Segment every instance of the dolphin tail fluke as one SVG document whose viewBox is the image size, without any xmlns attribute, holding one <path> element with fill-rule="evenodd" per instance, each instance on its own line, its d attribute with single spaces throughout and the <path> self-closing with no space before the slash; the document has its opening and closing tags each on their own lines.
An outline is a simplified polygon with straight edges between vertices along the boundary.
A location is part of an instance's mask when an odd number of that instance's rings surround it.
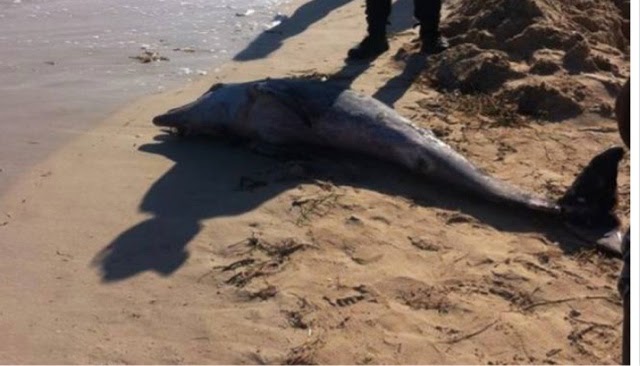
<svg viewBox="0 0 640 366">
<path fill-rule="evenodd" d="M 618 165 L 624 154 L 624 149 L 620 147 L 612 147 L 594 157 L 575 180 L 558 203 L 565 217 L 571 224 L 591 228 L 616 228 L 621 224 L 614 212 L 617 202 L 617 185 Z"/>
</svg>

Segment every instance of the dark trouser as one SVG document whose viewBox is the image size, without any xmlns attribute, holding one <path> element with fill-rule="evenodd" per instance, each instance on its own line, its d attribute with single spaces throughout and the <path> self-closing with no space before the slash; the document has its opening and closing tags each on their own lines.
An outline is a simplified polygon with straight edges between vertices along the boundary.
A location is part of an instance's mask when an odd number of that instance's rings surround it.
<svg viewBox="0 0 640 366">
<path fill-rule="evenodd" d="M 623 337 L 623 344 L 622 365 L 630 365 L 630 295 L 626 294 L 624 297 L 624 314 Z"/>
<path fill-rule="evenodd" d="M 623 324 L 622 365 L 630 365 L 630 230 L 628 230 L 624 238 L 622 248 L 624 263 L 620 276 L 618 284 L 618 289 L 623 300 L 624 311 Z"/>
<path fill-rule="evenodd" d="M 439 29 L 440 15 L 442 4 L 442 0 L 414 0 L 414 16 L 421 23 L 420 32 L 421 39 L 432 39 L 439 36 Z M 369 35 L 382 37 L 386 35 L 386 27 L 391 11 L 392 0 L 366 0 L 366 11 Z"/>
</svg>

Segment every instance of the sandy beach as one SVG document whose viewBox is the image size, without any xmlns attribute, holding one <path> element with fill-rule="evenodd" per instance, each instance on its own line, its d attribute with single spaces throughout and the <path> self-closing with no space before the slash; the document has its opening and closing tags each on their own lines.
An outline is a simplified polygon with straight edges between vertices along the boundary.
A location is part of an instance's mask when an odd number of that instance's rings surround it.
<svg viewBox="0 0 640 366">
<path fill-rule="evenodd" d="M 609 0 L 578 1 L 567 4 L 549 0 L 521 0 L 523 10 L 505 20 L 506 0 L 452 0 L 445 2 L 443 30 L 452 43 L 449 51 L 427 58 L 418 54 L 417 31 L 411 28 L 412 1 L 398 0 L 393 7 L 391 49 L 371 64 L 344 64 L 344 55 L 364 35 L 363 2 L 342 0 L 295 0 L 281 8 L 288 20 L 259 36 L 219 70 L 174 90 L 147 96 L 118 111 L 35 165 L 0 196 L 0 328 L 3 332 L 1 363 L 93 364 L 618 364 L 622 314 L 616 283 L 621 261 L 590 248 L 563 224 L 483 202 L 419 178 L 388 164 L 334 152 L 297 159 L 279 159 L 256 153 L 244 144 L 214 139 L 178 139 L 151 124 L 152 117 L 197 98 L 214 83 L 282 77 L 324 78 L 380 99 L 417 124 L 429 129 L 488 173 L 543 196 L 558 198 L 592 157 L 608 147 L 620 144 L 612 108 L 617 93 L 629 74 L 625 15 Z M 626 156 L 619 171 L 619 215 L 626 226 L 629 214 L 629 160 Z"/>
</svg>

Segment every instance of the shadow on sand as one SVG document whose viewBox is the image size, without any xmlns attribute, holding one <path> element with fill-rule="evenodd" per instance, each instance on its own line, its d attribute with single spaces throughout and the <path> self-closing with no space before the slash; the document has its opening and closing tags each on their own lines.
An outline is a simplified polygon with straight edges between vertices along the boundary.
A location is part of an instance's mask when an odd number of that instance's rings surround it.
<svg viewBox="0 0 640 366">
<path fill-rule="evenodd" d="M 428 64 L 429 58 L 426 54 L 417 53 L 409 55 L 404 61 L 405 65 L 402 73 L 388 80 L 373 96 L 375 98 L 392 107 L 408 90 Z M 389 20 L 390 24 L 388 28 L 390 34 L 406 31 L 414 26 L 413 11 L 413 0 L 398 0 L 393 3 L 392 13 Z M 349 88 L 357 78 L 363 74 L 371 67 L 374 60 L 356 61 L 351 61 L 345 58 L 343 67 L 329 76 L 330 80 L 345 88 Z M 281 35 L 276 36 L 266 32 L 259 37 L 246 49 L 239 53 L 236 59 L 242 59 L 248 54 L 259 54 L 258 50 L 272 48 L 271 53 L 282 45 L 282 40 L 288 38 L 288 32 L 283 30 Z M 363 13 L 363 27 L 365 27 L 364 17 Z M 300 28 L 292 26 L 296 29 Z"/>
<path fill-rule="evenodd" d="M 318 179 L 327 180 L 339 185 L 359 187 L 391 195 L 407 197 L 422 206 L 459 211 L 499 230 L 510 232 L 540 232 L 551 241 L 560 243 L 563 250 L 572 252 L 585 244 L 570 234 L 554 219 L 487 203 L 424 180 L 390 164 L 350 154 L 322 151 L 313 153 L 313 157 L 296 161 L 304 166 L 308 176 L 265 182 L 266 184 L 250 191 L 239 189 L 241 181 L 267 170 L 285 169 L 286 161 L 257 155 L 242 145 L 202 138 L 183 140 L 175 136 L 157 136 L 158 143 L 141 146 L 140 151 L 164 156 L 174 161 L 175 165 L 150 188 L 141 203 L 140 210 L 154 216 L 126 230 L 96 256 L 94 264 L 100 268 L 105 282 L 123 280 L 145 271 L 154 271 L 166 276 L 177 270 L 188 258 L 186 247 L 202 228 L 202 221 L 213 218 L 234 216 L 249 212 L 275 196 L 302 183 Z"/>
<path fill-rule="evenodd" d="M 349 3 L 352 0 L 313 0 L 306 3 L 296 10 L 293 15 L 285 20 L 279 25 L 262 33 L 234 57 L 234 61 L 250 61 L 264 58 L 276 51 L 290 38 L 300 34 L 335 10 Z M 427 62 L 426 55 L 417 54 L 409 57 L 405 68 L 401 74 L 391 79 L 375 93 L 374 97 L 391 106 L 403 96 L 417 78 Z M 393 3 L 392 11 L 390 16 L 388 29 L 390 34 L 406 31 L 414 25 L 413 10 L 413 0 L 398 0 Z M 345 87 L 349 87 L 354 81 L 371 67 L 371 61 L 363 61 L 349 62 L 345 59 L 344 66 L 332 75 L 332 80 Z M 365 15 L 363 8 L 362 21 L 363 30 L 366 26 Z M 347 50 L 343 50 L 346 57 Z"/>
<path fill-rule="evenodd" d="M 408 90 L 414 83 L 428 64 L 429 58 L 423 54 L 417 53 L 409 56 L 405 61 L 405 66 L 402 73 L 390 79 L 380 88 L 376 91 L 372 97 L 379 100 L 393 108 L 396 102 L 402 98 Z"/>
<path fill-rule="evenodd" d="M 277 26 L 262 33 L 234 57 L 234 61 L 248 61 L 260 59 L 267 57 L 280 48 L 288 39 L 296 36 L 307 30 L 310 26 L 319 21 L 335 10 L 343 6 L 353 0 L 312 0 L 299 7 L 290 17 L 284 20 Z M 390 33 L 395 33 L 403 31 L 412 27 L 413 23 L 412 13 L 413 9 L 413 0 L 397 0 L 393 5 L 392 13 L 389 20 L 390 24 L 388 29 Z M 362 15 L 362 28 L 366 28 L 364 9 Z M 346 56 L 347 50 L 343 50 Z M 308 45 L 310 48 L 314 45 Z M 313 51 L 312 47 L 309 51 Z"/>
<path fill-rule="evenodd" d="M 284 20 L 277 26 L 262 33 L 234 57 L 234 61 L 250 61 L 265 58 L 280 48 L 286 40 L 300 34 L 306 30 L 313 24 L 322 19 L 334 10 L 352 1 L 350 0 L 312 0 L 299 7 L 290 17 Z"/>
</svg>

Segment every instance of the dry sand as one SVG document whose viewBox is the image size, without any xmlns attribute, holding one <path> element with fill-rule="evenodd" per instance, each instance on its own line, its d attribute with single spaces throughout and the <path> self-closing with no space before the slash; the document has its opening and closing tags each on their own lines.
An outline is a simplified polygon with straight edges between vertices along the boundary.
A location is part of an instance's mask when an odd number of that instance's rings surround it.
<svg viewBox="0 0 640 366">
<path fill-rule="evenodd" d="M 498 1 L 456 0 L 445 28 L 456 44 L 471 41 L 477 46 L 461 45 L 424 63 L 415 53 L 415 31 L 406 29 L 411 2 L 401 0 L 394 25 L 401 32 L 392 37 L 392 49 L 371 65 L 343 66 L 343 55 L 364 34 L 361 2 L 333 1 L 292 2 L 289 13 L 302 6 L 285 25 L 259 38 L 241 62 L 227 64 L 219 75 L 204 78 L 177 91 L 143 99 L 119 112 L 36 167 L 2 197 L 0 208 L 0 327 L 3 331 L 0 361 L 7 363 L 542 363 L 616 364 L 620 347 L 621 306 L 615 287 L 620 261 L 579 247 L 583 243 L 561 225 L 476 201 L 442 187 L 429 185 L 396 167 L 339 154 L 287 161 L 258 155 L 243 145 L 211 140 L 181 141 L 163 134 L 149 122 L 154 115 L 193 99 L 214 82 L 276 77 L 325 75 L 393 104 L 400 113 L 431 129 L 488 172 L 533 191 L 557 197 L 594 154 L 619 141 L 608 107 L 629 71 L 624 41 L 589 23 L 578 29 L 588 50 L 564 57 L 575 39 L 564 39 L 567 27 L 579 27 L 578 16 L 586 23 L 595 7 L 619 26 L 622 19 L 608 1 L 574 1 L 569 4 L 548 0 Z M 548 52 L 531 47 L 524 56 L 505 43 L 506 33 L 464 38 L 462 28 L 498 27 L 519 33 L 534 23 L 534 30 L 557 41 Z M 505 24 L 499 13 L 482 17 L 479 12 L 517 2 L 529 11 L 518 24 Z M 620 216 L 629 216 L 629 164 L 625 159 L 620 172 Z M 503 76 L 497 85 L 481 85 L 491 97 L 465 94 L 484 73 Z M 541 113 L 531 117 L 530 100 Z M 576 13 L 586 3 L 596 4 Z"/>
</svg>

